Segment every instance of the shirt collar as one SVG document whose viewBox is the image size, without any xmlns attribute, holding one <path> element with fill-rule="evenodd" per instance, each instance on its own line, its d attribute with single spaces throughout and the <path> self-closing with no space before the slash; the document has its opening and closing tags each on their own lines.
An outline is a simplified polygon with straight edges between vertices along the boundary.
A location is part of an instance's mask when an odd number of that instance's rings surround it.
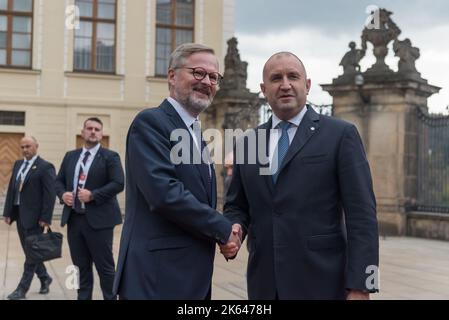
<svg viewBox="0 0 449 320">
<path fill-rule="evenodd" d="M 89 149 L 85 148 L 85 147 L 84 145 L 82 151 L 81 156 L 82 156 L 88 151 L 89 151 L 91 156 L 95 156 L 101 146 L 101 144 L 99 143 L 94 147 Z"/>
<path fill-rule="evenodd" d="M 33 164 L 37 158 L 38 157 L 37 153 L 34 157 L 29 160 L 28 161 L 25 157 L 24 160 L 23 164 L 24 163 L 26 162 L 24 161 L 30 162 L 28 163 Z"/>
<path fill-rule="evenodd" d="M 293 125 L 297 127 L 298 127 L 304 116 L 307 111 L 307 106 L 305 105 L 302 109 L 297 115 L 287 121 L 289 122 Z M 273 112 L 272 121 L 272 129 L 275 129 L 278 124 L 284 120 L 279 119 Z"/>
<path fill-rule="evenodd" d="M 197 120 L 199 120 L 197 116 L 196 118 L 189 114 L 185 108 L 177 101 L 171 97 L 166 98 L 169 102 L 175 109 L 185 124 L 186 124 L 187 128 L 190 128 L 193 123 Z"/>
</svg>

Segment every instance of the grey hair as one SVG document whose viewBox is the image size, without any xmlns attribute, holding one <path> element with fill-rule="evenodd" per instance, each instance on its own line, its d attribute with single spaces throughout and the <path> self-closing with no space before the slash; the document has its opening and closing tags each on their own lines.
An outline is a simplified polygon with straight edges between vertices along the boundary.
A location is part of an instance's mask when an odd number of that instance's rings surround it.
<svg viewBox="0 0 449 320">
<path fill-rule="evenodd" d="M 180 45 L 174 50 L 170 56 L 169 63 L 169 69 L 173 69 L 181 67 L 184 65 L 186 59 L 194 53 L 203 52 L 215 54 L 215 51 L 211 48 L 207 46 L 201 44 L 193 43 L 185 43 Z"/>
</svg>

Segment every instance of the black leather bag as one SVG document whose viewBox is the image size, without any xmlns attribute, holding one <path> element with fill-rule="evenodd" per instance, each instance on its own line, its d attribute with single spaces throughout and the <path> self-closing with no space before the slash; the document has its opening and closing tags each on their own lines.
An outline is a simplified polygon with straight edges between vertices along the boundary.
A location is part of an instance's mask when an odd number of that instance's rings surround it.
<svg viewBox="0 0 449 320">
<path fill-rule="evenodd" d="M 31 235 L 25 238 L 25 247 L 26 261 L 32 263 L 36 263 L 55 259 L 61 257 L 62 253 L 62 247 L 63 235 L 58 232 L 52 232 L 48 226 L 48 232 L 46 233 Z"/>
</svg>

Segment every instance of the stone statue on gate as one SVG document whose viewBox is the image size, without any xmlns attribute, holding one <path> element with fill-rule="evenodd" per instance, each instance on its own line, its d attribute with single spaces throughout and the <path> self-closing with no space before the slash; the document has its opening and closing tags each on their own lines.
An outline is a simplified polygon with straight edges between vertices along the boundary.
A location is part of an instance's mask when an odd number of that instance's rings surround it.
<svg viewBox="0 0 449 320">
<path fill-rule="evenodd" d="M 415 65 L 415 61 L 420 57 L 420 53 L 419 48 L 412 46 L 411 40 L 407 38 L 402 41 L 395 39 L 393 45 L 393 49 L 395 53 L 395 56 L 399 57 L 398 68 L 398 73 L 418 73 Z"/>
<path fill-rule="evenodd" d="M 401 32 L 399 28 L 389 16 L 393 13 L 385 9 L 381 9 L 374 13 L 379 15 L 379 25 L 375 28 L 371 28 L 365 27 L 362 33 L 362 48 L 364 42 L 368 41 L 372 43 L 374 48 L 373 51 L 374 55 L 376 58 L 376 63 L 367 70 L 369 72 L 379 73 L 392 72 L 392 71 L 385 62 L 385 58 L 388 53 L 388 44 L 393 40 L 397 38 Z"/>
<path fill-rule="evenodd" d="M 360 71 L 360 67 L 359 63 L 361 59 L 365 56 L 366 48 L 366 42 L 362 42 L 362 49 L 356 49 L 356 43 L 352 40 L 349 44 L 350 51 L 346 52 L 341 61 L 339 65 L 343 67 L 343 73 L 344 75 L 349 74 L 354 74 Z"/>
</svg>

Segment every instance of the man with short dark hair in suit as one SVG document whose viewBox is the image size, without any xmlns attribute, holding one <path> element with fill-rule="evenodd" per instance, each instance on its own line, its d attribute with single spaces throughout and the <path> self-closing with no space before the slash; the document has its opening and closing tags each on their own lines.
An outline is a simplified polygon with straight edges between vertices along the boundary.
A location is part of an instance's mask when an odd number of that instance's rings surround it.
<svg viewBox="0 0 449 320">
<path fill-rule="evenodd" d="M 220 213 L 216 211 L 216 195 L 215 172 L 212 164 L 204 158 L 196 164 L 188 161 L 175 164 L 171 159 L 171 152 L 176 145 L 185 143 L 190 147 L 182 154 L 190 160 L 196 155 L 207 154 L 207 149 L 197 127 L 199 114 L 211 104 L 221 77 L 218 66 L 218 61 L 212 49 L 203 45 L 190 43 L 180 45 L 171 55 L 169 64 L 168 77 L 170 95 L 159 107 L 145 110 L 136 116 L 128 132 L 126 156 L 127 188 L 125 221 L 122 232 L 117 272 L 114 287 L 120 299 L 210 299 L 216 243 L 223 245 L 229 241 L 236 253 L 240 242 L 229 221 Z M 184 140 L 172 141 L 171 134 L 176 131 L 184 134 Z"/>
<path fill-rule="evenodd" d="M 289 52 L 280 52 L 273 55 L 264 66 L 261 88 L 274 113 L 271 118 L 253 131 L 259 140 L 242 148 L 247 153 L 252 151 L 258 154 L 261 147 L 268 149 L 269 163 L 242 163 L 235 163 L 232 180 L 227 194 L 224 213 L 232 222 L 241 226 L 243 235 L 247 235 L 250 242 L 247 275 L 248 293 L 249 299 L 369 299 L 369 292 L 377 292 L 376 273 L 379 259 L 378 229 L 376 215 L 376 204 L 369 166 L 359 134 L 354 125 L 339 119 L 318 114 L 305 102 L 311 83 L 304 66 L 297 56 Z M 224 247 L 222 251 L 229 259 L 233 256 Z"/>
<path fill-rule="evenodd" d="M 116 195 L 124 189 L 124 174 L 118 153 L 104 148 L 100 144 L 103 134 L 103 124 L 99 118 L 93 117 L 85 121 L 81 133 L 84 140 L 84 147 L 66 153 L 56 179 L 56 192 L 61 202 L 65 204 L 61 221 L 61 226 L 68 225 L 68 240 L 72 262 L 78 267 L 80 279 L 78 293 L 78 300 L 92 300 L 93 282 L 93 262 L 99 275 L 102 292 L 105 300 L 115 300 L 116 296 L 112 292 L 115 269 L 112 248 L 114 227 L 122 222 L 121 214 Z"/>
<path fill-rule="evenodd" d="M 21 139 L 20 146 L 24 159 L 15 162 L 7 193 L 4 209 L 5 222 L 10 226 L 15 220 L 17 223 L 17 228 L 21 244 L 24 250 L 24 242 L 26 237 L 30 235 L 39 234 L 43 233 L 45 227 L 48 227 L 51 223 L 56 196 L 54 189 L 55 170 L 54 166 L 37 155 L 38 145 L 37 140 L 33 137 L 25 137 Z M 40 294 L 48 294 L 52 279 L 47 272 L 43 262 L 37 263 L 31 263 L 25 260 L 23 274 L 20 282 L 16 290 L 8 296 L 8 299 L 15 300 L 24 299 L 33 279 L 35 272 L 41 282 Z"/>
</svg>

